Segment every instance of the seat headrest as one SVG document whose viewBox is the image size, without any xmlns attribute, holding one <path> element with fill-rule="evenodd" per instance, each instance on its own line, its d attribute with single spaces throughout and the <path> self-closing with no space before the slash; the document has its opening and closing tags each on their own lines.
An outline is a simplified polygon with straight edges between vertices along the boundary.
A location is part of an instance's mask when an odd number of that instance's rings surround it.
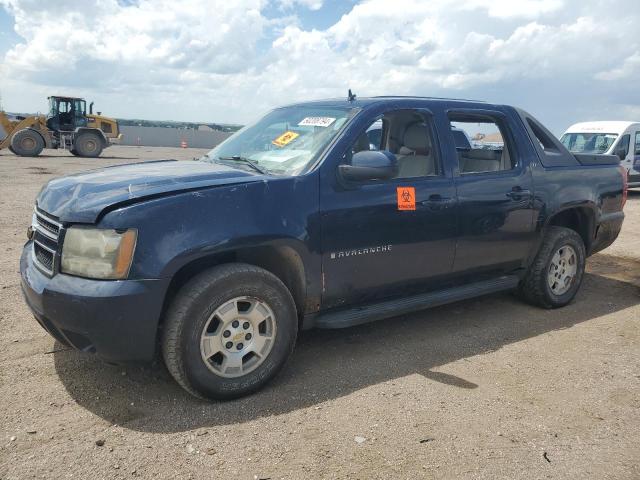
<svg viewBox="0 0 640 480">
<path fill-rule="evenodd" d="M 426 125 L 419 123 L 412 123 L 405 131 L 403 141 L 404 146 L 415 151 L 428 151 L 430 147 L 429 138 L 429 133 Z"/>
</svg>

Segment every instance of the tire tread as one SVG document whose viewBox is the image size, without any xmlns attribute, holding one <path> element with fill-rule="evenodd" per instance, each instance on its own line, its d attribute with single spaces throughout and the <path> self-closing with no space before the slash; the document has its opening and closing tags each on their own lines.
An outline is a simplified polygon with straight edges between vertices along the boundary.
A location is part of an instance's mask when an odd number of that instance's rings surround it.
<svg viewBox="0 0 640 480">
<path fill-rule="evenodd" d="M 553 253 L 554 248 L 560 239 L 571 237 L 579 242 L 583 249 L 581 253 L 584 257 L 584 249 L 582 238 L 573 230 L 565 227 L 555 226 L 549 226 L 539 250 L 533 262 L 529 268 L 518 289 L 519 296 L 528 303 L 548 309 L 556 308 L 561 305 L 554 304 L 547 296 L 544 287 L 547 280 L 547 271 L 550 257 Z"/>
<path fill-rule="evenodd" d="M 180 340 L 185 324 L 184 320 L 191 305 L 213 284 L 218 284 L 227 278 L 240 274 L 249 275 L 269 281 L 276 281 L 285 291 L 289 292 L 286 287 L 276 276 L 261 268 L 253 265 L 240 263 L 232 263 L 214 267 L 197 275 L 186 283 L 180 290 L 167 310 L 161 340 L 161 349 L 164 362 L 169 372 L 179 385 L 191 394 L 202 399 L 208 399 L 189 382 L 184 361 L 184 354 Z M 288 353 L 289 357 L 293 351 L 293 344 Z M 289 293 L 290 301 L 294 306 L 293 299 Z"/>
</svg>

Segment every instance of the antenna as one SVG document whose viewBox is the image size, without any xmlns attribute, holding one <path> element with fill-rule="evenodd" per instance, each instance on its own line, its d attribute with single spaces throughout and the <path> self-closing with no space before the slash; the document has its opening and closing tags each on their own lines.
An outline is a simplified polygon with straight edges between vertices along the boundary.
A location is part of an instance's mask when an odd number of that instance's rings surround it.
<svg viewBox="0 0 640 480">
<path fill-rule="evenodd" d="M 357 95 L 353 93 L 351 89 L 349 89 L 348 92 L 348 101 L 351 102 L 355 101 Z"/>
</svg>

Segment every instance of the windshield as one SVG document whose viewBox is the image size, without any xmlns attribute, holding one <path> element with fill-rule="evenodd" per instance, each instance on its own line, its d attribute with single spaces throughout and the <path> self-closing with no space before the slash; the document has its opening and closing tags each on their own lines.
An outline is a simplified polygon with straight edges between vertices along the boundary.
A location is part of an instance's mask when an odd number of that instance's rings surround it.
<svg viewBox="0 0 640 480">
<path fill-rule="evenodd" d="M 202 160 L 224 163 L 245 164 L 270 174 L 293 176 L 302 172 L 310 163 L 314 161 L 357 110 L 353 108 L 345 108 L 313 106 L 292 106 L 274 110 L 255 123 L 244 128 L 209 152 Z"/>
<path fill-rule="evenodd" d="M 581 153 L 602 154 L 609 150 L 618 136 L 617 134 L 609 133 L 599 133 L 565 133 L 561 139 L 562 144 L 569 150 L 574 153 Z"/>
</svg>

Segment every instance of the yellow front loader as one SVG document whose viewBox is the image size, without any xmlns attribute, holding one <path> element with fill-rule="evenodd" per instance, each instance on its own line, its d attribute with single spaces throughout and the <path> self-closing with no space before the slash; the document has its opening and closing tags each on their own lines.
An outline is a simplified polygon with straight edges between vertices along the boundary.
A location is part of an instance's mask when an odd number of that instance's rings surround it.
<svg viewBox="0 0 640 480">
<path fill-rule="evenodd" d="M 104 148 L 119 141 L 121 137 L 116 120 L 97 114 L 93 115 L 93 102 L 89 107 L 89 112 L 87 113 L 85 100 L 81 98 L 53 96 L 49 97 L 50 109 L 47 115 L 37 115 L 25 117 L 16 117 L 12 119 L 4 112 L 0 111 L 0 123 L 6 135 L 4 139 L 0 141 L 0 149 L 7 148 L 17 155 L 33 157 L 39 155 L 44 148 L 58 148 L 67 149 L 74 155 L 84 157 L 98 157 Z"/>
</svg>

